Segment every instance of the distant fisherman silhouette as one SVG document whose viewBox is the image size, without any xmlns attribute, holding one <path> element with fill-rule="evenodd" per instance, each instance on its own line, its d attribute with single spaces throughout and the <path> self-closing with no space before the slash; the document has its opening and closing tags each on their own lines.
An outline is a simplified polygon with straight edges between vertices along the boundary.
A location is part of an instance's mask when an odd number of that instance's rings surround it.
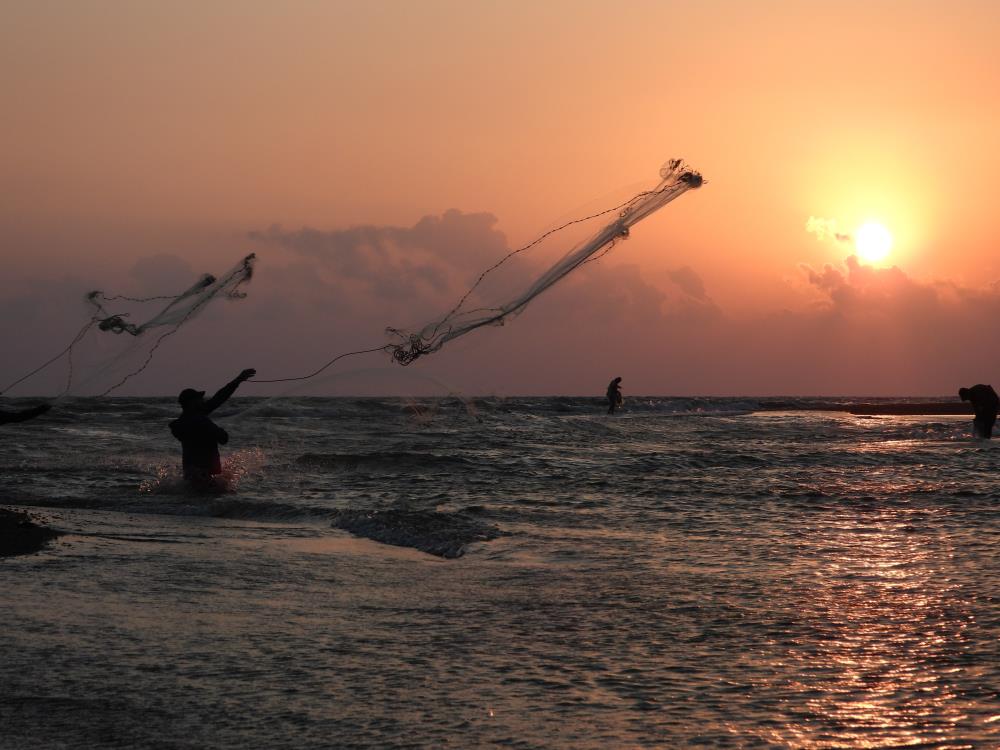
<svg viewBox="0 0 1000 750">
<path fill-rule="evenodd" d="M 179 394 L 178 400 L 183 410 L 182 415 L 169 424 L 171 432 L 182 444 L 183 456 L 182 460 L 184 478 L 196 482 L 210 482 L 212 477 L 221 473 L 221 463 L 218 446 L 228 443 L 229 435 L 207 416 L 228 400 L 241 383 L 257 374 L 254 369 L 245 369 L 232 381 L 223 387 L 210 399 L 204 400 L 205 392 L 187 388 Z"/>
<path fill-rule="evenodd" d="M 51 404 L 41 404 L 41 405 L 27 409 L 15 412 L 0 412 L 0 425 L 4 424 L 21 422 L 29 420 L 47 412 L 51 409 Z"/>
<path fill-rule="evenodd" d="M 609 383 L 607 390 L 608 410 L 607 414 L 613 414 L 616 408 L 620 408 L 623 403 L 623 398 L 620 385 L 622 377 L 617 377 Z"/>
<path fill-rule="evenodd" d="M 975 438 L 991 439 L 993 426 L 996 422 L 1000 398 L 991 385 L 977 384 L 970 388 L 959 388 L 959 396 L 964 401 L 970 401 L 973 407 L 975 415 L 973 424 Z"/>
</svg>

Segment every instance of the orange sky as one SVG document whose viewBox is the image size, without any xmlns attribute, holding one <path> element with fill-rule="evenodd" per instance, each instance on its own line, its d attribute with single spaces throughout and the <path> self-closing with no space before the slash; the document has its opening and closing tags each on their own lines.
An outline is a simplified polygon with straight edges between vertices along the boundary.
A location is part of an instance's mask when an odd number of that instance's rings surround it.
<svg viewBox="0 0 1000 750">
<path fill-rule="evenodd" d="M 271 2 L 153 3 L 36 0 L 7 4 L 0 32 L 0 78 L 5 104 L 0 126 L 0 217 L 9 301 L 29 282 L 80 277 L 127 287 L 133 263 L 158 253 L 176 256 L 197 271 L 223 269 L 247 250 L 261 253 L 260 297 L 278 296 L 304 260 L 288 244 L 259 245 L 246 234 L 278 224 L 290 233 L 305 226 L 332 232 L 355 225 L 411 227 L 426 215 L 489 212 L 510 245 L 521 244 L 562 217 L 651 185 L 664 159 L 682 156 L 710 180 L 635 229 L 633 237 L 600 263 L 611 295 L 617 282 L 666 295 L 652 317 L 631 316 L 602 298 L 601 274 L 560 297 L 611 316 L 617 349 L 585 372 L 537 374 L 536 348 L 558 347 L 557 310 L 529 311 L 500 334 L 507 348 L 501 373 L 450 354 L 428 369 L 470 391 L 597 392 L 620 363 L 647 392 L 816 393 L 838 388 L 871 393 L 946 393 L 964 381 L 989 382 L 1000 363 L 996 354 L 965 358 L 945 331 L 960 326 L 970 350 L 987 338 L 1000 268 L 994 235 L 994 178 L 1000 167 L 1000 57 L 996 53 L 1000 6 L 993 2 L 634 2 Z M 809 216 L 835 218 L 850 232 L 867 217 L 883 221 L 896 239 L 890 258 L 906 282 L 848 272 L 849 245 L 819 241 L 804 230 Z M 352 342 L 351 310 L 338 309 L 334 320 L 317 301 L 309 342 L 301 342 L 303 365 Z M 704 331 L 678 312 L 671 274 L 686 266 L 698 276 L 717 317 Z M 790 336 L 774 319 L 791 314 L 824 361 L 791 371 L 771 335 Z M 861 301 L 846 316 L 829 289 L 808 277 L 832 263 Z M 74 320 L 48 316 L 37 345 L 17 343 L 26 359 L 52 351 Z M 906 347 L 905 364 L 871 364 L 862 341 L 868 334 Z M 379 336 L 379 302 L 357 293 L 357 320 Z M 901 283 L 937 295 L 924 309 L 895 298 Z M 281 347 L 263 339 L 245 355 L 264 371 Z M 913 375 L 934 320 L 941 323 L 943 340 L 927 342 L 932 374 Z M 727 360 L 698 350 L 704 342 L 735 351 L 740 371 L 720 372 Z M 841 315 L 841 328 L 821 347 L 823 315 Z M 413 320 L 386 319 L 383 324 L 423 324 L 435 301 L 426 299 Z M 151 375 L 142 388 L 170 391 L 174 380 Z M 671 342 L 655 356 L 636 353 L 653 339 Z M 205 331 L 191 334 L 190 346 L 212 347 Z M 217 377 L 216 367 L 206 365 L 193 377 Z M 860 374 L 849 363 L 860 355 L 868 362 Z M 240 325 L 237 307 L 225 314 Z M 915 309 L 931 317 L 916 324 Z"/>
</svg>

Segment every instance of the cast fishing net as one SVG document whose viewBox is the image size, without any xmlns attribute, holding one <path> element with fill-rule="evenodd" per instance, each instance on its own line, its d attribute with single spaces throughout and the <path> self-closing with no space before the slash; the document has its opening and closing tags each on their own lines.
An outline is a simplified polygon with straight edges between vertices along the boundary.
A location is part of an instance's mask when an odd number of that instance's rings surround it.
<svg viewBox="0 0 1000 750">
<path fill-rule="evenodd" d="M 633 226 L 689 190 L 699 188 L 703 183 L 703 177 L 678 158 L 666 163 L 660 171 L 661 181 L 654 189 L 642 192 L 613 207 L 560 224 L 526 245 L 511 251 L 480 274 L 470 288 L 446 314 L 419 329 L 412 330 L 389 327 L 385 331 L 394 341 L 376 347 L 339 354 L 312 372 L 301 376 L 271 379 L 253 379 L 261 383 L 285 382 L 310 379 L 321 373 L 338 361 L 347 357 L 380 351 L 388 352 L 396 363 L 406 366 L 420 358 L 438 351 L 448 343 L 481 327 L 501 325 L 524 310 L 534 299 L 584 264 L 602 257 L 621 241 L 627 238 Z M 572 227 L 608 217 L 597 230 L 545 271 L 511 294 L 502 303 L 466 309 L 469 302 L 488 278 L 517 256 Z"/>
<path fill-rule="evenodd" d="M 82 390 L 88 384 L 97 384 L 96 395 L 109 395 L 149 366 L 156 351 L 162 343 L 195 317 L 214 299 L 241 299 L 247 295 L 240 288 L 252 279 L 255 255 L 251 253 L 220 277 L 206 274 L 180 294 L 149 297 L 132 297 L 121 295 L 109 295 L 99 289 L 84 296 L 91 315 L 65 348 L 51 358 L 5 387 L 0 393 L 5 393 L 59 361 L 65 359 L 67 372 L 65 385 L 58 397 L 68 394 L 74 387 L 74 377 L 83 380 L 76 386 Z M 74 355 L 90 332 L 131 337 L 134 342 L 102 360 L 90 363 L 82 375 L 74 366 Z M 167 303 L 156 311 L 139 318 L 134 309 L 126 310 L 126 306 L 133 308 L 163 302 Z"/>
</svg>

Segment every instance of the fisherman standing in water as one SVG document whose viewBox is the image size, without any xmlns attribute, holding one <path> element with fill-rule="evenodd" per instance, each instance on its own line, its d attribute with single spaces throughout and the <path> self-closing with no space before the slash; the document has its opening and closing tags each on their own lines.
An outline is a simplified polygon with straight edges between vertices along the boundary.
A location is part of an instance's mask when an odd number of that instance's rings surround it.
<svg viewBox="0 0 1000 750">
<path fill-rule="evenodd" d="M 617 377 L 609 383 L 607 390 L 608 410 L 607 414 L 613 414 L 616 408 L 620 408 L 623 402 L 623 398 L 620 385 L 622 377 Z"/>
<path fill-rule="evenodd" d="M 974 420 L 974 434 L 976 438 L 991 439 L 993 426 L 996 422 L 1000 398 L 991 385 L 977 384 L 970 388 L 959 388 L 959 395 L 962 401 L 970 401 L 973 407 L 975 415 Z"/>
<path fill-rule="evenodd" d="M 51 409 L 51 404 L 42 404 L 34 407 L 15 412 L 10 412 L 0 411 L 0 425 L 4 424 L 21 422 L 29 420 L 47 412 Z"/>
<path fill-rule="evenodd" d="M 207 416 L 231 397 L 240 384 L 256 374 L 255 369 L 245 369 L 232 381 L 223 387 L 210 399 L 204 400 L 205 392 L 187 388 L 180 393 L 178 399 L 183 411 L 181 416 L 170 423 L 170 431 L 182 444 L 183 455 L 182 462 L 185 479 L 203 485 L 211 483 L 212 477 L 222 472 L 218 446 L 228 443 L 229 435 Z"/>
</svg>

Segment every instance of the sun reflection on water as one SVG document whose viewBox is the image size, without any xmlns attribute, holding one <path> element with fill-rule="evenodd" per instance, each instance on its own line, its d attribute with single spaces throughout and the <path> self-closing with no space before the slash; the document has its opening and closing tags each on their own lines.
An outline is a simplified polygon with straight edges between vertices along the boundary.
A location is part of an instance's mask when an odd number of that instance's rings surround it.
<svg viewBox="0 0 1000 750">
<path fill-rule="evenodd" d="M 927 523 L 927 511 L 896 508 L 868 512 L 849 518 L 832 518 L 819 526 L 825 560 L 813 570 L 812 584 L 800 606 L 800 619 L 784 644 L 786 653 L 784 690 L 795 694 L 800 700 L 787 702 L 787 723 L 767 740 L 789 742 L 800 748 L 877 748 L 910 746 L 973 747 L 958 737 L 958 727 L 974 703 L 963 698 L 953 679 L 967 647 L 965 631 L 973 621 L 967 604 L 939 565 L 951 552 L 928 543 L 927 535 L 912 533 L 913 524 Z"/>
</svg>

